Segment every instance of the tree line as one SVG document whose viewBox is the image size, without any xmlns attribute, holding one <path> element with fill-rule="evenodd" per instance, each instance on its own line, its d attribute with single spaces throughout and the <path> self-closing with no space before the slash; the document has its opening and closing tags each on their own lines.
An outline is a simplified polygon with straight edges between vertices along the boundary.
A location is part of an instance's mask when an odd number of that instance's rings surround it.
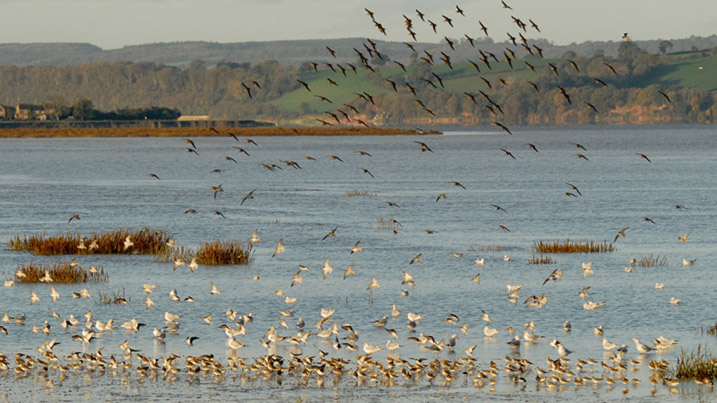
<svg viewBox="0 0 717 403">
<path fill-rule="evenodd" d="M 180 111 L 193 115 L 209 115 L 214 119 L 257 119 L 277 121 L 334 114 L 342 103 L 351 105 L 362 118 L 375 124 L 488 124 L 496 120 L 511 124 L 574 124 L 640 122 L 647 123 L 670 122 L 711 123 L 717 110 L 716 94 L 701 88 L 660 83 L 656 80 L 665 70 L 674 67 L 676 58 L 665 54 L 670 46 L 664 42 L 662 54 L 649 54 L 630 41 L 621 43 L 616 57 L 607 56 L 598 50 L 590 57 L 579 56 L 569 50 L 560 59 L 544 59 L 534 56 L 511 60 L 515 66 L 500 79 L 494 76 L 489 88 L 480 81 L 491 72 L 484 65 L 482 73 L 456 73 L 459 69 L 447 71 L 445 80 L 461 80 L 461 85 L 448 89 L 427 85 L 439 68 L 421 60 L 422 54 L 414 53 L 402 72 L 388 55 L 370 60 L 371 71 L 354 72 L 357 88 L 370 88 L 371 103 L 359 90 L 336 96 L 347 98 L 337 105 L 320 102 L 314 97 L 321 94 L 304 91 L 299 84 L 315 77 L 340 79 L 345 72 L 336 71 L 330 59 L 312 65 L 309 61 L 297 66 L 282 66 L 273 59 L 256 64 L 222 61 L 210 67 L 200 60 L 193 61 L 185 68 L 146 62 L 124 62 L 55 67 L 42 66 L 0 67 L 0 99 L 19 99 L 23 102 L 53 104 L 60 110 L 85 119 L 120 117 L 173 116 Z M 494 103 L 504 106 L 498 112 L 478 94 L 479 87 Z M 684 57 L 715 57 L 717 50 L 713 49 L 710 54 L 697 54 Z M 531 73 L 526 66 L 540 63 L 542 67 Z M 93 108 L 96 104 L 100 109 L 115 111 L 104 114 Z M 166 105 L 170 107 L 153 109 L 153 105 Z M 569 94 L 570 102 L 557 88 Z M 407 84 L 414 88 L 415 94 L 408 90 Z M 286 99 L 292 95 L 294 106 Z M 398 86 L 394 91 L 389 80 Z M 466 85 L 476 90 L 464 90 Z M 419 99 L 425 108 L 417 105 Z"/>
</svg>

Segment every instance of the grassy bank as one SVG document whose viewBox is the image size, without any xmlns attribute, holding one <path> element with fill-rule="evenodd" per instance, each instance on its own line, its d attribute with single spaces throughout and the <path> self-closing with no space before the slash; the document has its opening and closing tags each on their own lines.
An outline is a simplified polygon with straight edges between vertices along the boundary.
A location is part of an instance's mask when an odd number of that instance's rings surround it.
<svg viewBox="0 0 717 403">
<path fill-rule="evenodd" d="M 325 136 L 348 135 L 405 135 L 428 134 L 441 134 L 437 131 L 422 132 L 414 129 L 349 127 L 306 128 L 298 127 L 258 127 L 236 128 L 217 128 L 215 132 L 212 128 L 157 128 L 123 127 L 121 128 L 54 128 L 50 129 L 24 128 L 0 129 L 0 138 L 42 138 L 51 137 L 55 138 L 70 137 L 213 137 L 230 135 L 251 137 L 262 136 Z"/>
</svg>

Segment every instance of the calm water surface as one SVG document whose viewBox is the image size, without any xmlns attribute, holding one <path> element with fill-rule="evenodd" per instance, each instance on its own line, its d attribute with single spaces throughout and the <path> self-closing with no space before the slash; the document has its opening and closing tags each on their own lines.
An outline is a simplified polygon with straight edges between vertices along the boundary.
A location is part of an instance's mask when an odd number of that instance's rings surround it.
<svg viewBox="0 0 717 403">
<path fill-rule="evenodd" d="M 55 285 L 62 297 L 53 305 L 47 284 L 4 286 L 0 291 L 0 310 L 28 316 L 24 326 L 3 322 L 9 335 L 0 337 L 0 350 L 9 357 L 18 352 L 34 355 L 36 346 L 57 337 L 57 355 L 103 348 L 105 356 L 122 354 L 118 344 L 125 340 L 148 356 L 213 354 L 223 360 L 229 353 L 220 324 L 232 324 L 226 309 L 255 314 L 247 335 L 236 338 L 248 346 L 237 352 L 248 361 L 268 352 L 258 343 L 271 324 L 284 336 L 294 336 L 299 316 L 315 334 L 321 308 L 334 308 L 337 324 L 349 323 L 361 334 L 358 342 L 384 346 L 390 335 L 370 322 L 390 314 L 395 303 L 403 314 L 386 325 L 398 332 L 401 358 L 458 358 L 472 344 L 481 369 L 493 360 L 502 367 L 506 355 L 528 359 L 546 369 L 545 358 L 559 356 L 547 342 L 555 337 L 574 353 L 569 358 L 603 358 L 604 349 L 592 329 L 601 324 L 609 341 L 629 346 L 628 356 L 644 363 L 626 376 L 643 380 L 640 386 L 630 387 L 628 397 L 650 397 L 647 360 L 664 358 L 673 364 L 682 347 L 689 352 L 701 345 L 715 350 L 717 337 L 701 332 L 716 323 L 714 265 L 717 255 L 717 131 L 711 127 L 522 130 L 512 136 L 464 131 L 421 137 L 296 137 L 256 138 L 257 146 L 229 138 L 194 138 L 199 155 L 187 152 L 185 139 L 0 139 L 0 253 L 4 278 L 10 280 L 19 264 L 69 261 L 73 257 L 39 256 L 7 250 L 7 243 L 15 234 L 96 233 L 118 229 L 159 228 L 173 235 L 177 244 L 194 248 L 207 241 L 235 239 L 246 241 L 256 228 L 262 241 L 255 246 L 254 261 L 249 266 L 201 267 L 194 273 L 144 256 L 77 256 L 82 266 L 102 266 L 110 281 L 86 285 L 93 298 L 84 300 L 70 298 L 83 285 Z M 46 377 L 55 380 L 55 389 L 45 391 L 35 375 L 9 382 L 16 375 L 8 370 L 5 376 L 9 399 L 29 397 L 54 400 L 148 397 L 152 399 L 271 399 L 412 400 L 479 398 L 526 399 L 623 399 L 623 388 L 585 387 L 558 394 L 537 387 L 532 372 L 524 392 L 502 375 L 493 394 L 458 379 L 453 386 L 354 387 L 348 374 L 339 385 L 296 389 L 292 383 L 228 380 L 189 384 L 182 376 L 173 384 L 130 376 L 84 375 L 60 382 L 52 371 Z M 530 265 L 534 240 L 612 240 L 623 227 L 630 227 L 611 254 L 550 255 L 558 264 Z M 91 310 L 96 320 L 115 319 L 115 325 L 133 318 L 149 325 L 133 335 L 120 329 L 102 334 L 86 348 L 70 338 L 81 330 L 63 330 L 47 308 L 57 311 L 65 319 Z M 456 353 L 422 351 L 406 338 L 422 333 L 444 340 L 458 333 Z M 681 340 L 671 351 L 639 358 L 631 338 L 648 342 L 661 335 Z M 520 333 L 531 319 L 545 340 L 523 345 L 515 352 L 506 344 L 513 336 L 504 329 L 510 325 Z M 164 326 L 164 311 L 182 315 L 179 331 L 156 344 L 151 329 Z M 715 398 L 713 393 L 689 383 L 681 384 L 679 397 L 660 386 L 656 393 L 664 398 Z M 357 353 L 333 348 L 322 339 L 312 336 L 302 350 L 315 355 L 319 349 L 353 361 Z M 99 293 L 121 290 L 131 302 L 129 306 L 99 304 Z M 644 257 L 666 258 L 666 266 L 623 268 Z M 499 335 L 489 340 L 483 336 L 482 310 L 487 311 Z M 606 303 L 603 308 L 586 312 L 578 292 L 589 285 L 589 301 Z M 543 294 L 551 298 L 543 309 L 523 307 L 526 297 Z M 152 296 L 157 305 L 146 311 L 142 284 L 160 284 Z M 519 304 L 507 302 L 507 284 L 522 285 Z M 424 315 L 414 334 L 406 327 L 406 312 Z M 295 311 L 287 330 L 278 326 L 279 309 Z M 468 327 L 468 335 L 443 320 L 452 312 Z M 300 263 L 311 269 L 295 287 L 289 287 Z M 173 289 L 197 302 L 172 303 L 167 293 Z M 30 327 L 51 323 L 51 335 L 31 334 Z M 564 270 L 563 280 L 542 283 L 554 269 Z M 322 280 L 321 265 L 329 258 L 335 271 Z M 580 263 L 593 261 L 594 275 L 584 278 Z M 380 227 L 378 219 L 399 221 L 396 231 Z M 404 270 L 415 278 L 415 288 L 400 284 Z M 287 357 L 292 345 L 281 343 L 272 351 Z M 283 239 L 285 253 L 270 257 L 278 240 Z M 343 280 L 343 271 L 353 264 L 357 275 Z M 41 302 L 29 306 L 30 290 L 40 295 Z M 276 291 L 299 300 L 287 306 Z M 566 183 L 579 187 L 582 197 L 565 196 L 573 191 Z M 297 161 L 303 169 L 288 168 L 281 160 Z M 427 143 L 434 152 L 421 152 L 416 140 Z M 183 340 L 188 336 L 200 336 L 191 349 Z M 213 313 L 214 325 L 206 325 L 200 318 Z M 214 199 L 212 187 L 221 184 L 225 190 Z M 210 295 L 210 281 L 215 283 L 222 294 Z M 271 171 L 261 165 L 274 163 L 284 169 Z M 366 290 L 373 276 L 381 288 Z M 364 252 L 349 254 L 357 240 Z M 240 205 L 244 196 L 254 189 L 254 198 Z M 562 331 L 565 320 L 572 322 L 572 332 Z M 321 239 L 336 226 L 336 238 Z M 423 264 L 408 264 L 421 252 Z M 682 259 L 696 259 L 695 265 L 683 266 Z M 670 305 L 671 296 L 681 299 L 680 305 Z M 676 238 L 691 233 L 685 245 Z M 233 146 L 243 147 L 251 156 L 239 153 Z M 369 195 L 348 197 L 355 190 Z M 75 213 L 82 219 L 66 222 Z M 480 272 L 480 283 L 470 281 Z M 485 257 L 485 266 L 473 262 Z M 386 350 L 374 355 L 383 360 Z M 648 155 L 651 164 L 636 153 Z"/>
</svg>

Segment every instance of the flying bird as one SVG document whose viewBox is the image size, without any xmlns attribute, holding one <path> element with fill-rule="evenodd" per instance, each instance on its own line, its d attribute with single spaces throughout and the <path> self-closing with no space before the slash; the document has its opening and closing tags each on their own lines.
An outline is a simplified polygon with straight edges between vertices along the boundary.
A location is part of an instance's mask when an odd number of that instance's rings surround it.
<svg viewBox="0 0 717 403">
<path fill-rule="evenodd" d="M 613 242 L 615 242 L 621 237 L 626 237 L 626 232 L 629 228 L 630 227 L 625 227 L 619 231 L 615 237 Z"/>
<path fill-rule="evenodd" d="M 240 204 L 241 205 L 243 205 L 245 201 L 246 201 L 249 199 L 254 199 L 253 195 L 256 190 L 252 190 L 252 191 L 248 193 L 248 194 L 244 196 Z"/>
</svg>

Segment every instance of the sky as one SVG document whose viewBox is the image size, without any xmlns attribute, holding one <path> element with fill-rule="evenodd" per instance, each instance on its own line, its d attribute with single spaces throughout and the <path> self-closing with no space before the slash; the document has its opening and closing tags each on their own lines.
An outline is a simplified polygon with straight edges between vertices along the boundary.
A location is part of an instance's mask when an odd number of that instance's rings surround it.
<svg viewBox="0 0 717 403">
<path fill-rule="evenodd" d="M 455 0 L 451 2 L 440 0 L 223 0 L 0 0 L 0 43 L 63 42 L 91 43 L 104 49 L 112 49 L 147 43 L 186 41 L 236 42 L 297 39 L 321 39 L 357 37 L 403 41 L 411 41 L 403 24 L 403 14 L 412 19 L 419 41 L 438 42 L 444 37 L 459 38 L 466 34 L 472 37 L 481 37 L 478 21 L 482 21 L 495 41 L 504 41 L 509 31 L 514 35 L 518 32 L 511 15 L 527 23 L 530 18 L 540 27 L 541 33 L 530 29 L 528 38 L 543 38 L 561 46 L 591 40 L 620 40 L 626 31 L 633 40 L 678 39 L 693 36 L 709 36 L 717 33 L 717 0 L 504 0 L 513 10 L 502 7 L 501 0 Z M 386 37 L 376 29 L 363 8 L 369 8 L 387 31 Z M 432 32 L 427 22 L 421 22 L 415 13 L 417 8 L 438 25 L 438 35 Z M 454 29 L 443 21 L 443 14 L 453 19 Z M 465 18 L 456 13 L 456 4 L 464 10 Z"/>
</svg>

